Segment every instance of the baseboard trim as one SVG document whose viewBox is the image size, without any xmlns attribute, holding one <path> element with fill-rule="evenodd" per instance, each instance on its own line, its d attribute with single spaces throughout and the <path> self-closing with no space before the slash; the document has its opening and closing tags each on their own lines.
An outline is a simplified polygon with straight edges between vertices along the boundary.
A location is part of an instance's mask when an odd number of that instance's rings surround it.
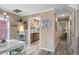
<svg viewBox="0 0 79 59">
<path fill-rule="evenodd" d="M 52 50 L 44 48 L 39 48 L 41 49 L 52 52 L 54 52 L 54 50 Z"/>
</svg>

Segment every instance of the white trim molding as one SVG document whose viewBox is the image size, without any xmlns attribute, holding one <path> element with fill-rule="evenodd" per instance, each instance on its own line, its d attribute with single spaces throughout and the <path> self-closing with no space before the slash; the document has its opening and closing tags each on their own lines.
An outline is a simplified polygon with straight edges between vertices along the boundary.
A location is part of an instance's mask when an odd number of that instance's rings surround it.
<svg viewBox="0 0 79 59">
<path fill-rule="evenodd" d="M 54 50 L 52 50 L 40 47 L 40 49 L 52 52 L 56 51 Z"/>
</svg>

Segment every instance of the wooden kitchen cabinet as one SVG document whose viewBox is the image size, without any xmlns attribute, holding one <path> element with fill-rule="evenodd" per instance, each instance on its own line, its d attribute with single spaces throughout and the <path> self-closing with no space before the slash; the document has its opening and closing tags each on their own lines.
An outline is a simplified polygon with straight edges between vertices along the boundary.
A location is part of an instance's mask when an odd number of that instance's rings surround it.
<svg viewBox="0 0 79 59">
<path fill-rule="evenodd" d="M 31 36 L 30 43 L 32 43 L 38 40 L 39 40 L 39 33 L 32 33 L 30 34 Z"/>
</svg>

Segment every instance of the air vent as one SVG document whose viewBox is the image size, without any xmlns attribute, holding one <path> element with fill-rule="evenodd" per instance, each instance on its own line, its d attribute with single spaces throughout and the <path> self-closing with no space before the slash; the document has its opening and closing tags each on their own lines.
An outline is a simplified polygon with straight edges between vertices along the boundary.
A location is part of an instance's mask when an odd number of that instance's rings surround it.
<svg viewBox="0 0 79 59">
<path fill-rule="evenodd" d="M 23 12 L 22 11 L 18 9 L 14 9 L 16 10 L 12 10 L 17 13 Z"/>
</svg>

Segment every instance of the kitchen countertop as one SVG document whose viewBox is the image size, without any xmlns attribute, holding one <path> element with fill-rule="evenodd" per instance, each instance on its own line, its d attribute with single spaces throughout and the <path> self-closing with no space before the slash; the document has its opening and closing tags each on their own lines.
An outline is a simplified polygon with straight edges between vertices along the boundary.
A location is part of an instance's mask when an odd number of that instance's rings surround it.
<svg viewBox="0 0 79 59">
<path fill-rule="evenodd" d="M 4 53 L 12 50 L 20 47 L 24 47 L 24 44 L 26 44 L 22 41 L 17 40 L 13 39 L 6 42 L 8 43 L 6 44 L 5 45 L 0 47 L 0 54 L 3 54 Z"/>
</svg>

